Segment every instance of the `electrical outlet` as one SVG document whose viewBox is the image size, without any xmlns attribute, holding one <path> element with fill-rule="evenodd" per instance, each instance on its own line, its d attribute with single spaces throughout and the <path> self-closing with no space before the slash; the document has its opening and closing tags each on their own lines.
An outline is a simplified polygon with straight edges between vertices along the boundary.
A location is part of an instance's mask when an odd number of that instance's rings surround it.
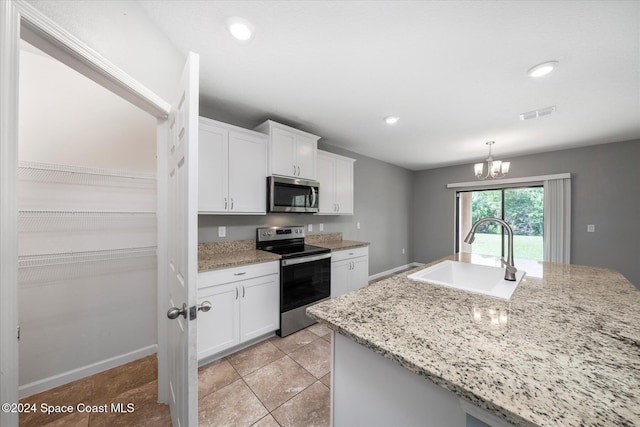
<svg viewBox="0 0 640 427">
<path fill-rule="evenodd" d="M 313 230 L 313 224 L 308 224 L 307 230 L 308 232 L 312 232 Z"/>
<path fill-rule="evenodd" d="M 319 225 L 319 231 L 324 231 L 324 226 L 321 222 Z"/>
<path fill-rule="evenodd" d="M 405 254 L 405 248 L 402 249 L 402 254 Z"/>
<path fill-rule="evenodd" d="M 591 233 L 595 232 L 595 226 L 596 225 L 590 224 L 588 225 L 587 226 L 587 231 Z"/>
<path fill-rule="evenodd" d="M 359 222 L 356 223 L 356 228 L 359 229 L 361 228 L 361 223 Z"/>
<path fill-rule="evenodd" d="M 226 227 L 224 226 L 219 226 L 218 229 L 218 237 L 226 237 Z"/>
</svg>

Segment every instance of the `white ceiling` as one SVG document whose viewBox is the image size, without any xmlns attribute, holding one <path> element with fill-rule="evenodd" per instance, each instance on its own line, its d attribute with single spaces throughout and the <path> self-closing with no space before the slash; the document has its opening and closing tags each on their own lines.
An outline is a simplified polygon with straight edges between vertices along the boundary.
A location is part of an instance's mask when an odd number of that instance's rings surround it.
<svg viewBox="0 0 640 427">
<path fill-rule="evenodd" d="M 484 160 L 488 152 L 484 142 L 495 139 L 494 156 L 502 160 L 517 155 L 640 138 L 640 1 L 215 1 L 146 1 L 139 2 L 149 15 L 183 53 L 193 51 L 201 55 L 201 102 L 221 120 L 230 118 L 254 125 L 270 117 L 321 136 L 327 143 L 414 170 Z M 236 43 L 226 31 L 226 19 L 233 16 L 245 18 L 255 26 L 255 37 L 249 44 Z M 559 67 L 549 75 L 534 80 L 525 74 L 530 67 L 548 60 L 559 60 Z M 554 105 L 558 108 L 553 115 L 523 122 L 518 114 Z M 399 115 L 401 120 L 394 126 L 384 124 L 384 116 Z"/>
</svg>

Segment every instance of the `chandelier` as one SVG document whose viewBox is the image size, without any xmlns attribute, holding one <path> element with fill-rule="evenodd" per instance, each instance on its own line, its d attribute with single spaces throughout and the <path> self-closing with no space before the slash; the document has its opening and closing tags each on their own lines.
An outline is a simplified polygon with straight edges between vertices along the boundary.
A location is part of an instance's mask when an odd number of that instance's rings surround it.
<svg viewBox="0 0 640 427">
<path fill-rule="evenodd" d="M 487 165 L 487 173 L 483 177 L 484 163 L 476 163 L 474 166 L 474 170 L 476 178 L 484 180 L 490 177 L 493 178 L 501 178 L 507 175 L 509 171 L 510 166 L 510 162 L 503 162 L 499 160 L 493 160 L 491 148 L 495 141 L 489 141 L 485 144 L 489 146 L 489 154 L 486 159 Z"/>
</svg>

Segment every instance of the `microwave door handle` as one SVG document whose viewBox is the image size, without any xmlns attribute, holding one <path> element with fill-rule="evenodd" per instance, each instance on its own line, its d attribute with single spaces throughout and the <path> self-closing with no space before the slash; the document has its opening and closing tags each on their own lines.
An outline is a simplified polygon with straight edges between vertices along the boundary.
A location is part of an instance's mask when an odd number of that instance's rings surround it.
<svg viewBox="0 0 640 427">
<path fill-rule="evenodd" d="M 311 206 L 309 207 L 315 207 L 316 205 L 316 192 L 315 187 L 311 187 Z"/>
</svg>

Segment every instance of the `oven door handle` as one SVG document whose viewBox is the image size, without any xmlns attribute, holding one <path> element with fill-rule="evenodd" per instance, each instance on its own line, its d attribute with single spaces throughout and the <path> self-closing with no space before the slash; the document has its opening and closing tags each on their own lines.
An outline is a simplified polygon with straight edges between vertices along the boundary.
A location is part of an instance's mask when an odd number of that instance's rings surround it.
<svg viewBox="0 0 640 427">
<path fill-rule="evenodd" d="M 316 261 L 329 258 L 331 257 L 331 253 L 324 254 L 297 258 L 289 259 L 282 260 L 282 267 L 298 264 Z"/>
</svg>

